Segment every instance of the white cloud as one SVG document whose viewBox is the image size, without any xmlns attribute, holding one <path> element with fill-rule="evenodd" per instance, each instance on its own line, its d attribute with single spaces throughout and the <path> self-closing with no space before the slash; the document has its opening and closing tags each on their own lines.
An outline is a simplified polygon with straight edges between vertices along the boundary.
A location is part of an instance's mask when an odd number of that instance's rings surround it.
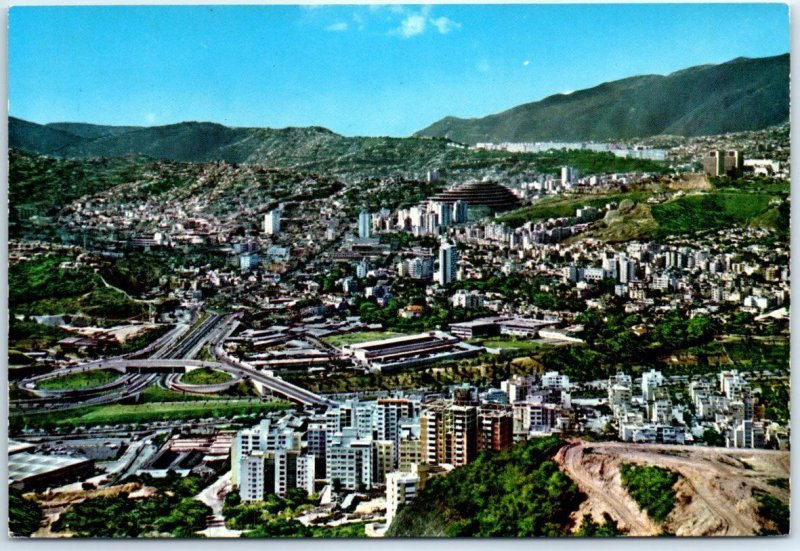
<svg viewBox="0 0 800 551">
<path fill-rule="evenodd" d="M 326 27 L 326 31 L 331 32 L 340 32 L 347 31 L 349 27 L 347 22 L 336 22 Z"/>
<path fill-rule="evenodd" d="M 574 90 L 566 90 L 561 92 L 562 95 L 570 95 L 574 93 Z"/>
<path fill-rule="evenodd" d="M 409 38 L 424 33 L 429 27 L 433 27 L 441 34 L 446 34 L 455 29 L 461 28 L 461 24 L 453 20 L 443 16 L 434 18 L 431 15 L 432 6 L 427 5 L 415 12 L 408 10 L 401 6 L 390 6 L 390 11 L 395 15 L 402 15 L 403 17 L 399 27 L 390 32 L 394 34 Z"/>
<path fill-rule="evenodd" d="M 145 115 L 145 120 L 148 124 L 152 124 L 155 123 L 157 117 L 155 113 L 150 112 Z"/>
<path fill-rule="evenodd" d="M 407 38 L 423 33 L 425 31 L 427 20 L 422 14 L 413 14 L 407 16 L 402 22 L 399 30 L 401 35 Z"/>
<path fill-rule="evenodd" d="M 442 34 L 448 34 L 451 30 L 460 28 L 461 24 L 450 19 L 444 16 L 429 20 L 438 30 Z"/>
<path fill-rule="evenodd" d="M 530 60 L 524 60 L 522 63 L 522 65 L 526 67 L 530 64 Z"/>
</svg>

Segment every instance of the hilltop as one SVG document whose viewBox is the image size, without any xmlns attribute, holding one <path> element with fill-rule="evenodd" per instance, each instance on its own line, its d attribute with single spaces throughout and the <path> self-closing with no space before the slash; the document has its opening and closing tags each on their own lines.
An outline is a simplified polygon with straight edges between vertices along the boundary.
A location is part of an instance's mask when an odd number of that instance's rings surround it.
<svg viewBox="0 0 800 551">
<path fill-rule="evenodd" d="M 402 506 L 387 532 L 388 537 L 472 537 L 592 536 L 599 527 L 603 535 L 651 535 L 710 536 L 754 535 L 776 530 L 777 519 L 759 501 L 759 495 L 769 495 L 777 503 L 788 503 L 789 491 L 773 485 L 772 481 L 787 479 L 789 460 L 787 452 L 684 446 L 572 441 L 564 442 L 552 436 L 525 441 L 498 453 L 483 453 L 472 463 L 430 480 L 414 501 Z M 666 466 L 675 476 L 671 494 L 665 497 L 669 509 L 664 519 L 654 516 L 623 485 L 619 471 L 626 464 Z"/>
<path fill-rule="evenodd" d="M 109 127 L 76 123 L 42 125 L 9 117 L 10 149 L 20 154 L 11 158 L 12 162 L 40 155 L 53 160 L 64 160 L 62 164 L 94 174 L 96 165 L 131 164 L 131 159 L 185 163 L 207 163 L 221 161 L 236 165 L 255 165 L 304 174 L 318 174 L 347 179 L 373 179 L 387 176 L 424 179 L 428 170 L 435 169 L 444 178 L 467 179 L 500 173 L 513 176 L 533 170 L 554 174 L 564 162 L 581 170 L 661 172 L 665 164 L 643 160 L 618 158 L 611 154 L 580 151 L 543 154 L 519 154 L 500 151 L 472 150 L 441 138 L 344 137 L 321 127 L 273 129 L 265 128 L 232 128 L 213 123 L 189 122 L 157 127 Z"/>
<path fill-rule="evenodd" d="M 524 104 L 500 113 L 473 119 L 447 117 L 419 131 L 414 135 L 443 137 L 463 143 L 504 142 L 615 140 L 664 135 L 696 136 L 761 129 L 787 121 L 789 117 L 789 53 L 778 56 L 752 59 L 738 58 L 722 64 L 691 67 L 666 76 L 652 75 L 636 76 L 602 84 L 569 94 L 557 94 L 536 102 Z"/>
<path fill-rule="evenodd" d="M 423 171 L 440 166 L 446 159 L 464 156 L 460 148 L 449 147 L 449 140 L 424 138 L 346 137 L 321 127 L 257 128 L 235 128 L 208 122 L 188 122 L 152 127 L 123 127 L 92 125 L 77 123 L 61 123 L 44 125 L 9 117 L 9 148 L 55 157 L 79 159 L 120 157 L 139 154 L 154 159 L 184 162 L 202 162 L 223 161 L 231 163 L 257 164 L 306 172 L 356 172 L 367 169 L 375 174 L 392 174 L 398 171 L 414 170 Z"/>
</svg>

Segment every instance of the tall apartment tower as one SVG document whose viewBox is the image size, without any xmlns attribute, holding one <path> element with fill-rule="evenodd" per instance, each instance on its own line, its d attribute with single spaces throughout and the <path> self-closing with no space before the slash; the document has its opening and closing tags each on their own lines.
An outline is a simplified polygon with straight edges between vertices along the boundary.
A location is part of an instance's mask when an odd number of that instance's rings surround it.
<svg viewBox="0 0 800 551">
<path fill-rule="evenodd" d="M 391 441 L 394 445 L 394 463 L 396 464 L 399 458 L 400 444 L 400 423 L 401 419 L 412 419 L 415 415 L 413 403 L 409 400 L 403 399 L 378 399 L 376 406 L 375 415 L 376 435 L 378 440 Z"/>
<path fill-rule="evenodd" d="M 371 216 L 370 212 L 365 209 L 360 212 L 358 220 L 358 226 L 359 238 L 365 239 L 371 237 Z"/>
<path fill-rule="evenodd" d="M 574 179 L 574 170 L 570 167 L 564 165 L 561 169 L 561 181 L 562 185 L 567 185 L 572 183 Z"/>
<path fill-rule="evenodd" d="M 466 201 L 459 199 L 454 202 L 452 207 L 453 213 L 452 219 L 453 223 L 457 224 L 466 223 L 468 220 L 468 205 Z"/>
<path fill-rule="evenodd" d="M 439 255 L 439 270 L 437 273 L 437 282 L 441 285 L 446 285 L 453 282 L 455 279 L 458 259 L 457 252 L 455 245 L 447 242 L 443 242 L 440 248 Z"/>
<path fill-rule="evenodd" d="M 513 443 L 513 417 L 511 409 L 507 406 L 502 408 L 484 408 L 479 413 L 479 434 L 478 451 L 489 450 L 498 451 L 510 447 Z"/>
<path fill-rule="evenodd" d="M 725 152 L 724 161 L 724 174 L 732 178 L 737 178 L 741 176 L 743 171 L 744 163 L 742 152 L 737 150 L 730 150 Z"/>
<path fill-rule="evenodd" d="M 393 472 L 386 475 L 386 501 L 387 505 L 386 522 L 387 526 L 391 524 L 401 505 L 408 503 L 414 500 L 420 488 L 420 480 L 416 473 Z"/>
<path fill-rule="evenodd" d="M 707 175 L 715 177 L 725 175 L 725 159 L 722 151 L 718 150 L 712 150 L 707 153 L 703 160 L 703 167 L 704 171 Z"/>
<path fill-rule="evenodd" d="M 276 235 L 280 233 L 280 210 L 275 210 L 271 211 L 265 215 L 264 220 L 264 232 L 269 235 Z"/>
<path fill-rule="evenodd" d="M 446 202 L 431 201 L 429 204 L 429 210 L 435 213 L 437 218 L 437 222 L 439 226 L 448 226 L 452 224 L 453 204 Z"/>
<path fill-rule="evenodd" d="M 421 415 L 420 420 L 423 461 L 430 464 L 450 464 L 457 467 L 466 465 L 476 457 L 478 449 L 478 424 L 477 407 L 470 405 L 455 405 L 451 403 L 440 401 L 426 406 L 426 410 Z"/>
</svg>

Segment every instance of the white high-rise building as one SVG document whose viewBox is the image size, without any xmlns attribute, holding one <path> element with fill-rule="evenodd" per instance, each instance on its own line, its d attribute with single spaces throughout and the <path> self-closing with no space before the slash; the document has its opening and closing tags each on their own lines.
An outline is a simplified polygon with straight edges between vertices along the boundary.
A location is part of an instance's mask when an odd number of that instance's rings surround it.
<svg viewBox="0 0 800 551">
<path fill-rule="evenodd" d="M 239 490 L 242 501 L 249 502 L 263 500 L 265 488 L 266 457 L 261 453 L 257 453 L 243 457 L 239 463 Z"/>
<path fill-rule="evenodd" d="M 437 273 L 437 282 L 441 285 L 446 285 L 451 283 L 455 280 L 458 257 L 456 247 L 455 245 L 447 242 L 443 242 L 440 248 L 439 255 L 439 270 Z"/>
<path fill-rule="evenodd" d="M 664 378 L 661 372 L 651 369 L 651 370 L 642 374 L 642 395 L 644 400 L 649 402 L 655 400 L 656 396 L 656 391 L 660 388 L 663 383 Z"/>
<path fill-rule="evenodd" d="M 264 232 L 269 235 L 276 235 L 280 233 L 280 210 L 275 210 L 271 211 L 265 215 L 264 220 Z"/>
<path fill-rule="evenodd" d="M 562 185 L 568 185 L 573 183 L 574 177 L 574 169 L 564 165 L 561 169 L 561 181 Z"/>
<path fill-rule="evenodd" d="M 562 375 L 555 371 L 551 371 L 542 375 L 541 383 L 544 388 L 556 390 L 565 390 L 570 388 L 570 381 L 568 375 Z"/>
<path fill-rule="evenodd" d="M 453 218 L 452 216 L 453 223 L 457 224 L 466 223 L 468 220 L 468 205 L 465 201 L 461 200 L 457 200 L 453 205 Z"/>
<path fill-rule="evenodd" d="M 448 226 L 452 223 L 453 205 L 447 202 L 431 201 L 430 204 L 430 210 L 436 214 L 437 220 L 439 226 Z"/>
<path fill-rule="evenodd" d="M 309 495 L 315 493 L 316 463 L 316 457 L 313 455 L 305 455 L 297 457 L 297 470 L 296 481 L 297 487 L 301 488 L 306 491 Z"/>
<path fill-rule="evenodd" d="M 415 473 L 393 472 L 386 475 L 386 499 L 387 507 L 386 522 L 387 526 L 391 524 L 398 511 L 400 505 L 413 501 L 417 495 L 419 483 L 419 477 Z"/>
<path fill-rule="evenodd" d="M 416 257 L 407 261 L 407 266 L 408 274 L 412 279 L 427 280 L 432 276 L 433 270 L 433 259 L 430 257 Z"/>
<path fill-rule="evenodd" d="M 368 488 L 372 486 L 373 471 L 372 454 L 372 438 L 358 439 L 356 429 L 345 429 L 340 433 L 336 434 L 328 444 L 326 450 L 326 466 L 327 476 L 333 484 L 337 480 L 343 489 L 355 490 L 362 486 Z"/>
<path fill-rule="evenodd" d="M 360 212 L 358 220 L 358 226 L 359 238 L 365 239 L 371 237 L 371 214 L 365 209 Z"/>
</svg>

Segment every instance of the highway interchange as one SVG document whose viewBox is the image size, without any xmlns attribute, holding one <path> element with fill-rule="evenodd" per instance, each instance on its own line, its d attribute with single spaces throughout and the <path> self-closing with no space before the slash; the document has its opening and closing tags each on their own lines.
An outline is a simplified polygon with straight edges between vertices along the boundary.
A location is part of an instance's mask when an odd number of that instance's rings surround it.
<svg viewBox="0 0 800 551">
<path fill-rule="evenodd" d="M 11 415 L 56 411 L 88 406 L 106 404 L 135 398 L 152 385 L 157 384 L 176 391 L 200 394 L 221 392 L 247 378 L 264 394 L 272 394 L 308 407 L 325 407 L 334 403 L 330 400 L 278 378 L 269 372 L 261 371 L 226 354 L 223 348 L 223 341 L 234 332 L 239 323 L 239 314 L 212 314 L 198 320 L 192 327 L 180 325 L 150 345 L 134 353 L 80 364 L 59 369 L 49 373 L 24 379 L 18 383 L 19 388 L 33 394 L 37 398 L 11 401 Z M 36 387 L 41 381 L 86 371 L 113 369 L 122 373 L 119 378 L 98 387 L 75 390 L 45 390 Z M 223 371 L 233 375 L 230 381 L 212 385 L 193 385 L 182 383 L 180 379 L 187 367 L 203 367 Z M 216 361 L 208 361 L 195 359 L 202 349 L 209 344 Z"/>
</svg>

